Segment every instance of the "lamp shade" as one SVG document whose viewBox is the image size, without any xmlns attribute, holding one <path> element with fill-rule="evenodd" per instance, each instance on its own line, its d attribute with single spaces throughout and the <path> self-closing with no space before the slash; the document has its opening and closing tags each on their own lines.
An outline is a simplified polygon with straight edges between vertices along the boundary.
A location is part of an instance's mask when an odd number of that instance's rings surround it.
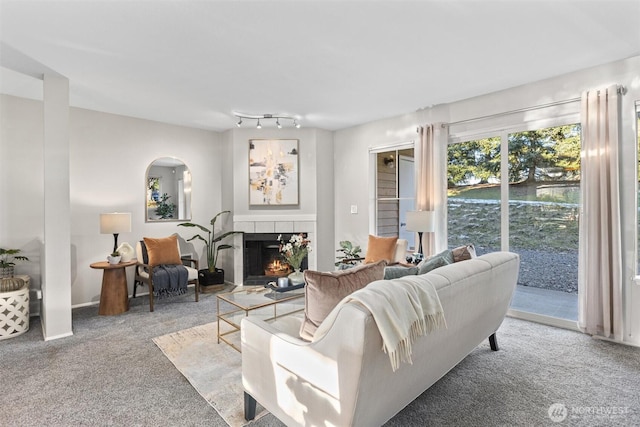
<svg viewBox="0 0 640 427">
<path fill-rule="evenodd" d="M 131 232 L 131 213 L 119 213 L 108 213 L 100 214 L 100 234 L 116 234 L 128 232 Z"/>
<path fill-rule="evenodd" d="M 432 232 L 435 230 L 434 223 L 434 211 L 406 211 L 406 230 L 416 232 Z"/>
</svg>

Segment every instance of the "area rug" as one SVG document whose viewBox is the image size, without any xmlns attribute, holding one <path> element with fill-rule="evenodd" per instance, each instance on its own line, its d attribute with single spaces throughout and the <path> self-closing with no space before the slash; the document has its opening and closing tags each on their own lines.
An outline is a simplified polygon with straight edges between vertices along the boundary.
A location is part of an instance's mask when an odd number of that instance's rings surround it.
<svg viewBox="0 0 640 427">
<path fill-rule="evenodd" d="M 243 413 L 244 405 L 243 391 L 241 375 L 241 354 L 226 344 L 217 344 L 217 321 L 154 338 L 154 342 L 204 399 L 214 408 L 227 424 L 233 427 L 248 425 Z M 258 405 L 256 419 L 269 413 Z"/>
</svg>

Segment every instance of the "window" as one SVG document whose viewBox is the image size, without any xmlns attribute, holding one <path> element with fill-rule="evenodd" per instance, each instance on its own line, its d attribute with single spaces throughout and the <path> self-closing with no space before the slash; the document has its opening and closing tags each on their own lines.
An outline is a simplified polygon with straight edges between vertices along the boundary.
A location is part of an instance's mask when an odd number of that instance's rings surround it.
<svg viewBox="0 0 640 427">
<path fill-rule="evenodd" d="M 501 163 L 500 142 L 500 137 L 492 137 L 483 139 L 458 143 L 449 145 L 448 150 L 447 184 L 448 204 L 448 246 L 453 248 L 470 243 L 475 244 L 477 255 L 501 250 L 500 234 L 501 228 L 500 214 L 501 210 L 500 199 L 501 192 L 500 167 Z"/>
<path fill-rule="evenodd" d="M 410 249 L 415 247 L 415 233 L 406 231 L 405 226 L 406 211 L 414 210 L 415 202 L 415 182 L 414 151 L 411 143 L 411 149 L 405 145 L 382 151 L 372 152 L 375 162 L 375 235 L 388 237 L 395 236 L 408 240 Z"/>
</svg>

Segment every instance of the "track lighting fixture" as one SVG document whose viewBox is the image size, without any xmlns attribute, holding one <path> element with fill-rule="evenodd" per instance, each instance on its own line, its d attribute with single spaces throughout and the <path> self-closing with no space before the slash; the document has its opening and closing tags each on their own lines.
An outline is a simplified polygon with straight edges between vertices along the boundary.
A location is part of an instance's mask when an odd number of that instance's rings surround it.
<svg viewBox="0 0 640 427">
<path fill-rule="evenodd" d="M 275 120 L 275 124 L 279 130 L 282 128 L 282 124 L 279 120 L 291 120 L 294 127 L 299 128 L 301 127 L 296 118 L 290 115 L 284 114 L 248 114 L 237 112 L 232 113 L 239 119 L 236 124 L 239 128 L 242 124 L 244 119 L 251 119 L 257 121 L 256 126 L 260 130 L 262 127 L 261 120 L 271 119 Z"/>
</svg>

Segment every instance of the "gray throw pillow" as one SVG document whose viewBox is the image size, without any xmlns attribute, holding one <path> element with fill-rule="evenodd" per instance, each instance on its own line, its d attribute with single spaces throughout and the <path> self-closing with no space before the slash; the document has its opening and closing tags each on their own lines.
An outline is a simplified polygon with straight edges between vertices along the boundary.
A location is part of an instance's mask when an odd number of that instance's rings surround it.
<svg viewBox="0 0 640 427">
<path fill-rule="evenodd" d="M 425 274 L 437 268 L 453 263 L 453 258 L 452 254 L 450 250 L 446 250 L 442 252 L 422 261 L 418 265 L 418 275 Z"/>
<path fill-rule="evenodd" d="M 409 275 L 414 275 L 418 274 L 418 267 L 416 266 L 407 267 L 403 266 L 390 266 L 385 268 L 384 273 L 384 279 L 389 280 L 398 278 Z"/>
</svg>

